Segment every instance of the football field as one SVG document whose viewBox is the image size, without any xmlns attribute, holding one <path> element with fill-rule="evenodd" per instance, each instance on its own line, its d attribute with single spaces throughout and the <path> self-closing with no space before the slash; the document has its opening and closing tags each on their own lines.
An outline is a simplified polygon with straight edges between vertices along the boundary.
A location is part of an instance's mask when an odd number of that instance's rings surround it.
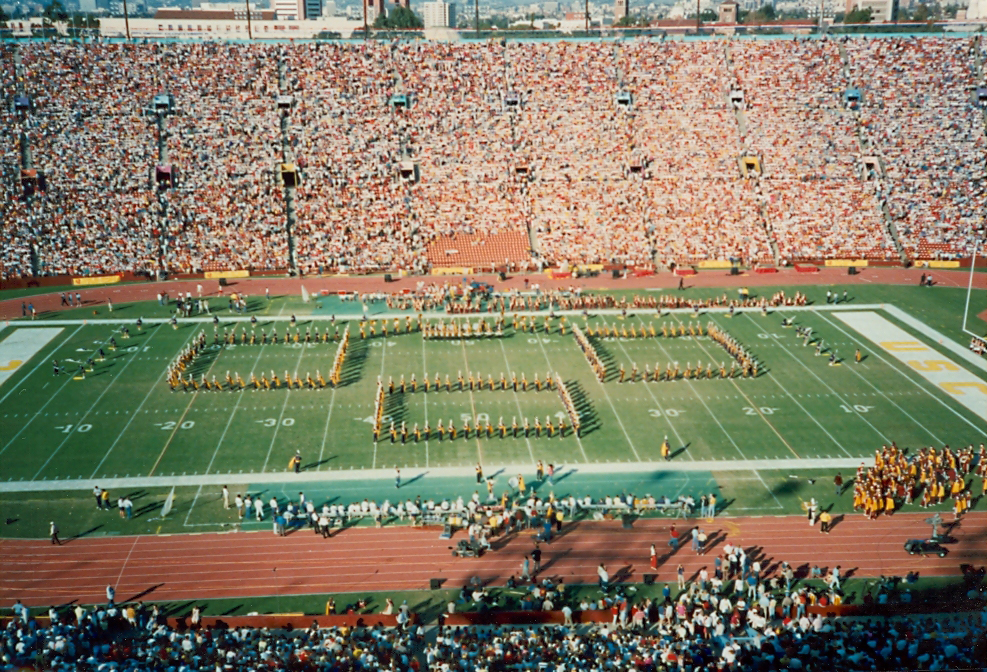
<svg viewBox="0 0 987 672">
<path fill-rule="evenodd" d="M 987 387 L 984 360 L 943 346 L 932 334 L 907 322 L 908 312 L 887 303 L 814 304 L 803 309 L 754 310 L 656 313 L 652 310 L 568 315 L 566 334 L 560 334 L 560 313 L 546 333 L 544 314 L 535 319 L 537 331 L 514 329 L 509 315 L 502 335 L 436 340 L 423 338 L 414 315 L 410 334 L 405 329 L 407 314 L 374 309 L 374 336 L 359 337 L 359 313 L 334 317 L 312 304 L 270 306 L 259 300 L 245 316 L 220 313 L 216 332 L 235 331 L 236 345 L 214 345 L 214 322 L 207 316 L 170 325 L 149 306 L 116 310 L 115 320 L 56 319 L 12 323 L 0 331 L 0 344 L 38 330 L 38 350 L 0 386 L 0 482 L 86 481 L 111 478 L 159 477 L 161 486 L 182 476 L 264 475 L 286 471 L 290 457 L 300 450 L 305 474 L 369 469 L 528 466 L 538 460 L 566 467 L 625 463 L 628 472 L 641 463 L 659 463 L 661 442 L 667 436 L 672 452 L 669 468 L 745 469 L 756 460 L 865 459 L 889 441 L 907 447 L 978 444 L 987 438 Z M 261 332 L 304 336 L 306 330 L 346 330 L 352 334 L 338 387 L 284 389 L 284 377 L 328 376 L 337 343 L 260 343 Z M 247 390 L 171 390 L 167 367 L 202 332 L 208 344 L 186 371 L 197 380 L 242 376 Z M 704 334 L 710 324 L 727 333 L 759 363 L 758 376 L 720 375 L 732 362 L 728 352 Z M 551 375 L 566 382 L 581 419 L 581 433 L 558 434 L 559 418 L 569 419 L 558 390 L 534 387 Z M 590 343 L 609 369 L 601 383 L 572 335 L 573 323 L 593 334 Z M 377 381 L 395 381 L 396 391 L 385 395 L 380 441 L 372 440 Z M 702 369 L 701 377 L 641 381 L 646 370 L 676 368 Z M 899 357 L 902 330 L 933 355 L 922 362 Z M 281 389 L 250 389 L 250 375 L 282 380 Z M 106 356 L 80 379 L 73 374 L 101 347 Z M 240 344 L 241 332 L 251 333 L 250 314 L 258 315 L 257 344 Z M 783 317 L 813 331 L 809 341 L 782 324 Z M 930 379 L 929 370 L 965 376 L 965 382 Z M 438 423 L 458 429 L 456 438 L 438 435 Z M 845 316 L 868 314 L 865 328 Z M 67 372 L 53 375 L 52 359 L 57 359 Z M 147 313 L 142 330 L 135 328 L 135 316 Z M 415 441 L 414 426 L 432 430 Z M 470 390 L 469 375 L 485 383 Z M 491 315 L 467 317 L 474 326 Z M 429 323 L 453 318 L 425 315 Z M 393 317 L 400 317 L 400 332 L 393 332 Z M 289 325 L 290 311 L 298 313 L 295 327 Z M 392 421 L 397 431 L 395 442 L 388 431 Z M 880 332 L 897 329 L 890 341 Z"/>
</svg>

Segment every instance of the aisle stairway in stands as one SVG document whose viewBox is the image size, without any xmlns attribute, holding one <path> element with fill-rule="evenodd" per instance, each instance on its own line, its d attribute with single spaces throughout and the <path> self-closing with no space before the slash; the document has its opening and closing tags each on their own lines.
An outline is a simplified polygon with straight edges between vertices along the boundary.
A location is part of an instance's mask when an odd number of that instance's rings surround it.
<svg viewBox="0 0 987 672">
<path fill-rule="evenodd" d="M 765 202 L 763 198 L 758 198 L 758 205 L 759 219 L 758 225 L 765 231 L 775 267 L 781 266 L 781 259 L 775 234 L 773 229 L 768 223 L 767 214 L 765 210 Z M 741 142 L 741 147 L 738 147 L 738 171 L 740 171 L 740 165 L 741 155 L 744 149 L 742 146 L 748 130 L 748 121 L 744 105 L 732 105 L 729 90 L 722 93 L 727 104 L 733 107 L 738 128 L 738 132 Z M 723 51 L 725 65 L 728 72 L 734 79 L 733 60 L 729 43 L 725 43 Z M 754 171 L 741 178 L 755 182 L 757 192 L 761 194 L 759 181 L 762 173 Z M 762 157 L 762 162 L 766 157 Z"/>
<path fill-rule="evenodd" d="M 881 185 L 886 176 L 886 170 L 883 158 L 875 154 L 861 126 L 859 110 L 851 110 L 854 123 L 854 134 L 859 147 L 861 156 L 872 156 L 875 161 L 872 172 L 864 165 L 860 166 L 862 180 L 874 180 L 874 190 L 885 229 L 885 233 L 894 244 L 897 253 L 902 263 L 907 265 L 908 261 L 907 255 L 900 241 L 898 233 L 885 198 L 881 193 Z M 845 44 L 840 43 L 839 48 L 843 67 L 844 83 L 844 91 L 852 87 L 862 91 L 865 83 L 854 76 Z"/>
</svg>

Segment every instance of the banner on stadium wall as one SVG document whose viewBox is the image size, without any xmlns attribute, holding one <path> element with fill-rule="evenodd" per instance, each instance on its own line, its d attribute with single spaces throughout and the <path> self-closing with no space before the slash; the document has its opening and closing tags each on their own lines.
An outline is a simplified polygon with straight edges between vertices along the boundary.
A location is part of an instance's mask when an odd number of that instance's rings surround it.
<svg viewBox="0 0 987 672">
<path fill-rule="evenodd" d="M 852 266 L 857 267 L 868 267 L 868 260 L 836 259 L 828 259 L 823 262 L 826 267 L 848 267 Z"/>
<path fill-rule="evenodd" d="M 208 271 L 203 274 L 206 279 L 219 279 L 242 278 L 247 278 L 251 276 L 249 270 L 228 270 L 226 271 Z"/>
<path fill-rule="evenodd" d="M 698 263 L 698 267 L 701 269 L 731 269 L 733 265 L 729 260 L 705 260 Z"/>
<path fill-rule="evenodd" d="M 960 268 L 960 262 L 957 260 L 946 261 L 948 260 L 931 260 L 927 262 L 927 268 L 942 269 L 953 269 Z"/>
<path fill-rule="evenodd" d="M 576 266 L 576 270 L 581 274 L 594 272 L 599 273 L 604 270 L 604 264 L 582 264 Z"/>
<path fill-rule="evenodd" d="M 120 282 L 122 277 L 121 275 L 113 275 L 109 276 L 96 276 L 88 277 L 72 278 L 72 286 L 91 286 L 96 285 L 111 284 Z"/>
<path fill-rule="evenodd" d="M 431 269 L 431 274 L 439 276 L 452 275 L 469 275 L 473 273 L 473 269 L 466 267 L 440 267 Z"/>
</svg>

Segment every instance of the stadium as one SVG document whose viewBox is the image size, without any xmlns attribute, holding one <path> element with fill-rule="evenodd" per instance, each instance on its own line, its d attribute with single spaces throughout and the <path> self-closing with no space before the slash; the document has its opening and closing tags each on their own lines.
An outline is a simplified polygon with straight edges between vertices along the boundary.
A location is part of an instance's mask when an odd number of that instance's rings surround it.
<svg viewBox="0 0 987 672">
<path fill-rule="evenodd" d="M 987 42 L 981 34 L 865 37 L 239 43 L 18 41 L 1 42 L 3 94 L 0 328 L 0 608 L 2 669 L 327 670 L 983 669 L 985 658 L 987 439 Z"/>
</svg>

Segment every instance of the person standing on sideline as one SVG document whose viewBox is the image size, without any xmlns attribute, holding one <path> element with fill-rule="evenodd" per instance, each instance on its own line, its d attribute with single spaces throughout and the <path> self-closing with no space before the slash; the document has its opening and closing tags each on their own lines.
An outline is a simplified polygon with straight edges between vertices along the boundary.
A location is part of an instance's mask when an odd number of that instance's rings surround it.
<svg viewBox="0 0 987 672">
<path fill-rule="evenodd" d="M 825 534 L 829 534 L 830 529 L 830 525 L 832 521 L 832 515 L 827 511 L 823 511 L 819 517 L 821 528 L 821 533 Z"/>
<path fill-rule="evenodd" d="M 547 468 L 547 479 L 550 486 L 554 486 L 554 478 L 555 468 L 553 463 L 550 463 Z"/>
<path fill-rule="evenodd" d="M 599 588 L 606 594 L 609 590 L 609 585 L 610 577 L 608 572 L 604 563 L 601 563 L 597 569 L 599 580 Z"/>
<path fill-rule="evenodd" d="M 653 570 L 657 570 L 658 557 L 656 548 L 655 544 L 650 544 L 650 568 Z"/>
<path fill-rule="evenodd" d="M 835 493 L 838 498 L 842 493 L 844 484 L 843 479 L 841 472 L 838 472 L 834 478 Z"/>
<path fill-rule="evenodd" d="M 685 589 L 686 585 L 685 578 L 684 567 L 682 564 L 678 564 L 676 572 L 677 574 L 677 584 L 680 591 Z"/>
<path fill-rule="evenodd" d="M 479 484 L 483 481 L 483 472 L 482 465 L 478 462 L 475 468 L 476 478 L 476 483 Z"/>
<path fill-rule="evenodd" d="M 538 459 L 536 467 L 536 479 L 539 483 L 544 480 L 544 466 L 542 461 Z"/>
<path fill-rule="evenodd" d="M 679 534 L 677 530 L 675 525 L 672 525 L 669 532 L 670 536 L 669 542 L 668 542 L 673 551 L 677 550 L 679 539 Z"/>
<path fill-rule="evenodd" d="M 59 529 L 55 522 L 51 520 L 50 525 L 50 533 L 51 543 L 54 544 L 61 545 L 61 542 L 59 538 Z"/>
<path fill-rule="evenodd" d="M 103 508 L 102 501 L 102 490 L 98 485 L 94 485 L 93 491 L 92 492 L 96 502 L 96 508 L 100 510 L 104 509 Z"/>
<path fill-rule="evenodd" d="M 523 561 L 522 561 L 520 578 L 523 580 L 530 580 L 531 577 L 530 572 L 530 560 L 528 555 L 525 555 Z"/>
<path fill-rule="evenodd" d="M 238 516 L 241 520 L 244 516 L 244 500 L 240 494 L 238 493 L 235 497 L 234 501 Z"/>
<path fill-rule="evenodd" d="M 395 474 L 395 489 L 399 489 L 401 485 L 401 480 L 400 469 L 396 467 Z"/>
<path fill-rule="evenodd" d="M 114 605 L 115 593 L 115 588 L 111 585 L 107 585 L 106 589 L 106 593 L 107 603 L 108 607 L 112 607 Z"/>
<path fill-rule="evenodd" d="M 716 507 L 717 499 L 714 493 L 710 493 L 708 497 L 708 518 L 714 518 L 716 514 Z"/>
<path fill-rule="evenodd" d="M 131 520 L 133 511 L 133 502 L 127 495 L 124 499 L 124 504 L 125 516 L 127 520 Z"/>
<path fill-rule="evenodd" d="M 227 485 L 222 485 L 222 496 L 224 507 L 226 510 L 230 509 L 230 492 Z"/>
<path fill-rule="evenodd" d="M 530 555 L 534 563 L 534 574 L 538 574 L 541 569 L 541 562 L 542 552 L 540 548 L 536 542 L 535 548 L 532 551 Z"/>
</svg>

